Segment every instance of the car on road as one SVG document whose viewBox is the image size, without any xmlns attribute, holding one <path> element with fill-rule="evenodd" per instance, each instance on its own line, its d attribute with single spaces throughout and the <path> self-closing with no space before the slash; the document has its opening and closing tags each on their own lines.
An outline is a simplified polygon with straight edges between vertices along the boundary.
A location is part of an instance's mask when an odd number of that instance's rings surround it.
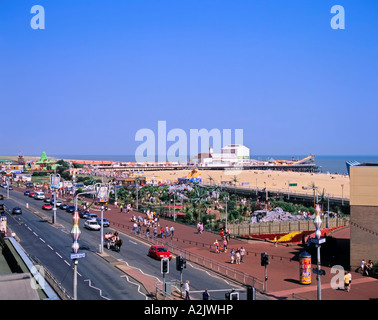
<svg viewBox="0 0 378 320">
<path fill-rule="evenodd" d="M 31 191 L 30 190 L 26 190 L 24 193 L 25 196 L 29 196 Z"/>
<path fill-rule="evenodd" d="M 74 213 L 75 209 L 75 206 L 73 205 L 68 205 L 66 211 L 69 213 Z"/>
<path fill-rule="evenodd" d="M 109 221 L 105 218 L 103 218 L 103 227 L 109 227 L 110 225 Z M 98 217 L 97 216 L 96 220 L 101 226 L 101 219 L 102 218 Z"/>
<path fill-rule="evenodd" d="M 0 213 L 5 213 L 5 209 L 4 204 L 0 203 Z"/>
<path fill-rule="evenodd" d="M 35 192 L 33 191 L 32 190 L 29 194 L 29 197 L 34 198 L 34 196 Z"/>
<path fill-rule="evenodd" d="M 87 219 L 89 214 L 91 213 L 87 210 L 82 210 L 84 211 L 79 212 L 79 217 L 85 219 Z"/>
<path fill-rule="evenodd" d="M 60 207 L 62 204 L 63 203 L 59 200 L 57 200 L 55 201 L 56 203 L 56 207 Z M 53 199 L 50 203 L 52 203 L 50 204 L 54 206 L 54 201 Z"/>
<path fill-rule="evenodd" d="M 4 200 L 4 198 L 2 194 L 0 194 L 0 200 Z"/>
<path fill-rule="evenodd" d="M 50 204 L 48 203 L 44 203 L 46 204 L 43 204 L 42 209 L 45 210 L 52 210 L 53 208 L 54 207 Z"/>
<path fill-rule="evenodd" d="M 85 219 L 90 220 L 96 220 L 98 217 L 96 214 L 90 213 L 89 213 Z"/>
<path fill-rule="evenodd" d="M 64 203 L 62 203 L 59 207 L 60 209 L 65 210 L 67 209 L 68 205 Z"/>
<path fill-rule="evenodd" d="M 12 210 L 12 214 L 22 214 L 22 209 L 19 207 L 14 207 Z"/>
<path fill-rule="evenodd" d="M 91 230 L 100 230 L 101 228 L 101 227 L 96 220 L 86 220 L 84 224 L 84 227 Z"/>
<path fill-rule="evenodd" d="M 45 195 L 44 192 L 38 192 L 38 191 L 34 193 L 34 199 L 40 200 L 44 200 L 45 199 Z"/>
<path fill-rule="evenodd" d="M 172 255 L 165 246 L 161 245 L 151 245 L 148 252 L 148 255 L 153 258 L 158 259 L 167 258 L 170 260 L 172 259 Z"/>
</svg>

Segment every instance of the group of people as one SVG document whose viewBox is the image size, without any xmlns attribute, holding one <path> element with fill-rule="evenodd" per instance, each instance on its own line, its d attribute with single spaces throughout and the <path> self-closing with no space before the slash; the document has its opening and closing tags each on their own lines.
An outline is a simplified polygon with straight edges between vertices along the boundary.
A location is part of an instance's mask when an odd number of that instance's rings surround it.
<svg viewBox="0 0 378 320">
<path fill-rule="evenodd" d="M 119 235 L 117 231 L 113 234 L 114 233 L 110 232 L 105 233 L 104 238 L 105 239 L 111 241 L 119 241 Z"/>
<path fill-rule="evenodd" d="M 242 247 L 240 248 L 235 249 L 237 250 L 231 249 L 230 255 L 231 253 L 231 263 L 240 264 L 242 262 L 244 262 L 245 249 Z"/>
<path fill-rule="evenodd" d="M 372 260 L 369 260 L 367 263 L 364 258 L 361 262 L 360 271 L 362 275 L 369 276 L 369 274 L 372 270 L 373 268 L 373 264 Z"/>
</svg>

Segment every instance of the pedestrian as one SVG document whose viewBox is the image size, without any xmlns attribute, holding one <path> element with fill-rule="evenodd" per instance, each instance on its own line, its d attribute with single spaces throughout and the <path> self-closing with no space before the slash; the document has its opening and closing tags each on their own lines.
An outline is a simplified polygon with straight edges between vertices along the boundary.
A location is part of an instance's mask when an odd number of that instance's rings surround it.
<svg viewBox="0 0 378 320">
<path fill-rule="evenodd" d="M 245 249 L 246 248 L 242 247 L 240 249 L 240 260 L 243 264 L 244 261 Z"/>
<path fill-rule="evenodd" d="M 203 291 L 203 300 L 209 300 L 210 296 L 209 291 L 208 293 L 208 289 L 205 289 L 204 293 Z"/>
<path fill-rule="evenodd" d="M 147 226 L 146 233 L 146 237 L 149 238 L 150 230 L 149 226 Z"/>
<path fill-rule="evenodd" d="M 166 224 L 165 231 L 165 235 L 167 239 L 169 236 L 169 228 Z"/>
<path fill-rule="evenodd" d="M 170 229 L 171 241 L 174 235 L 174 229 L 173 224 L 170 228 Z"/>
<path fill-rule="evenodd" d="M 189 286 L 190 282 L 191 281 L 187 280 L 184 286 L 185 294 L 186 292 L 185 299 L 186 300 L 191 300 L 190 297 L 190 288 Z"/>
<path fill-rule="evenodd" d="M 123 211 L 123 205 L 121 203 L 120 208 L 120 213 L 124 212 Z"/>
<path fill-rule="evenodd" d="M 230 230 L 228 227 L 226 230 L 226 240 L 227 238 L 229 243 L 230 240 L 230 235 L 231 237 Z"/>
<path fill-rule="evenodd" d="M 218 252 L 219 254 L 219 244 L 217 238 L 214 243 L 215 249 L 217 254 Z"/>
<path fill-rule="evenodd" d="M 363 276 L 365 268 L 366 263 L 364 258 L 361 262 L 360 268 L 361 270 L 360 271 Z"/>
<path fill-rule="evenodd" d="M 235 253 L 235 262 L 236 264 L 240 264 L 241 257 L 239 248 L 238 248 Z"/>
<path fill-rule="evenodd" d="M 234 263 L 235 253 L 234 249 L 231 249 L 230 255 L 231 261 L 230 261 L 232 265 Z"/>
<path fill-rule="evenodd" d="M 162 226 L 160 230 L 160 235 L 163 240 L 164 237 L 164 230 Z"/>
<path fill-rule="evenodd" d="M 349 277 L 347 272 L 345 270 L 344 281 L 344 290 L 347 292 L 349 292 Z"/>
<path fill-rule="evenodd" d="M 225 238 L 223 242 L 224 252 L 227 252 L 227 241 Z"/>
<path fill-rule="evenodd" d="M 153 229 L 154 238 L 156 239 L 157 237 L 157 228 L 155 225 Z"/>
<path fill-rule="evenodd" d="M 348 288 L 348 292 L 349 292 L 351 288 L 352 276 L 351 272 L 349 270 L 348 274 L 349 280 Z"/>
</svg>

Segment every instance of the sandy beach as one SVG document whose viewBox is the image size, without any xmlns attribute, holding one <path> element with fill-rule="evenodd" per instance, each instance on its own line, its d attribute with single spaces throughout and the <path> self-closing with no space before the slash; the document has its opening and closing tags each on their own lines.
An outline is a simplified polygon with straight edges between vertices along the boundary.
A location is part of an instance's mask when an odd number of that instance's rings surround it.
<svg viewBox="0 0 378 320">
<path fill-rule="evenodd" d="M 202 181 L 207 184 L 214 183 L 218 184 L 222 181 L 228 181 L 232 183 L 235 175 L 237 180 L 237 186 L 242 186 L 254 189 L 257 187 L 261 189 L 266 187 L 270 190 L 288 191 L 302 193 L 313 194 L 313 189 L 305 190 L 301 187 L 307 188 L 314 184 L 318 190 L 318 194 L 322 193 L 324 188 L 325 194 L 334 197 L 342 197 L 349 199 L 350 192 L 349 175 L 339 175 L 320 173 L 306 173 L 281 171 L 255 170 L 244 170 L 235 172 L 222 170 L 201 170 Z M 191 172 L 188 170 L 178 170 L 176 171 L 151 171 L 145 172 L 146 176 L 160 177 L 164 180 L 173 182 L 178 179 L 186 176 Z M 287 186 L 296 182 L 297 186 Z M 209 180 L 211 176 L 212 181 Z"/>
</svg>

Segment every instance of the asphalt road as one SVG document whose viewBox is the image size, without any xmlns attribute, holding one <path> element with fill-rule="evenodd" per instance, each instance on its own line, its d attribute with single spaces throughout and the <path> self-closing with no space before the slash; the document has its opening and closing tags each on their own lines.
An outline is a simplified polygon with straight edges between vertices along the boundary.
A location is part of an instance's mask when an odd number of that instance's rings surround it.
<svg viewBox="0 0 378 320">
<path fill-rule="evenodd" d="M 72 214 L 58 208 L 56 216 L 56 224 L 51 224 L 53 212 L 42 210 L 43 201 L 30 198 L 14 190 L 10 191 L 10 199 L 6 199 L 6 190 L 0 187 L 0 191 L 4 196 L 4 201 L 8 214 L 8 224 L 20 239 L 20 243 L 27 253 L 41 263 L 58 280 L 71 296 L 73 296 L 73 264 L 70 258 L 72 241 L 70 233 L 72 226 Z M 80 252 L 85 252 L 86 258 L 79 259 L 78 270 L 78 299 L 89 300 L 109 299 L 124 300 L 143 300 L 147 298 L 146 293 L 143 288 L 129 278 L 122 272 L 97 254 L 99 250 L 101 240 L 99 231 L 92 231 L 84 228 L 84 219 L 80 219 L 79 225 L 82 233 L 79 241 L 80 247 Z M 190 279 L 191 296 L 197 299 L 201 299 L 201 292 L 205 289 L 209 289 L 213 300 L 224 300 L 226 292 L 236 289 L 239 293 L 241 299 L 246 299 L 245 289 L 193 264 L 187 262 L 187 268 L 183 270 L 182 280 Z M 155 279 L 160 285 L 163 279 L 160 269 L 160 261 L 153 259 L 147 255 L 149 245 L 125 235 L 121 234 L 123 245 L 119 253 L 104 248 L 104 251 L 128 266 L 138 268 L 147 275 Z M 165 282 L 172 282 L 180 279 L 180 272 L 175 269 L 175 257 L 170 262 L 169 273 L 165 275 Z M 19 206 L 24 210 L 22 215 L 13 216 L 9 214 L 14 206 Z M 104 233 L 111 230 L 104 227 Z M 46 219 L 40 218 L 45 215 Z M 176 287 L 180 288 L 176 282 Z"/>
</svg>

